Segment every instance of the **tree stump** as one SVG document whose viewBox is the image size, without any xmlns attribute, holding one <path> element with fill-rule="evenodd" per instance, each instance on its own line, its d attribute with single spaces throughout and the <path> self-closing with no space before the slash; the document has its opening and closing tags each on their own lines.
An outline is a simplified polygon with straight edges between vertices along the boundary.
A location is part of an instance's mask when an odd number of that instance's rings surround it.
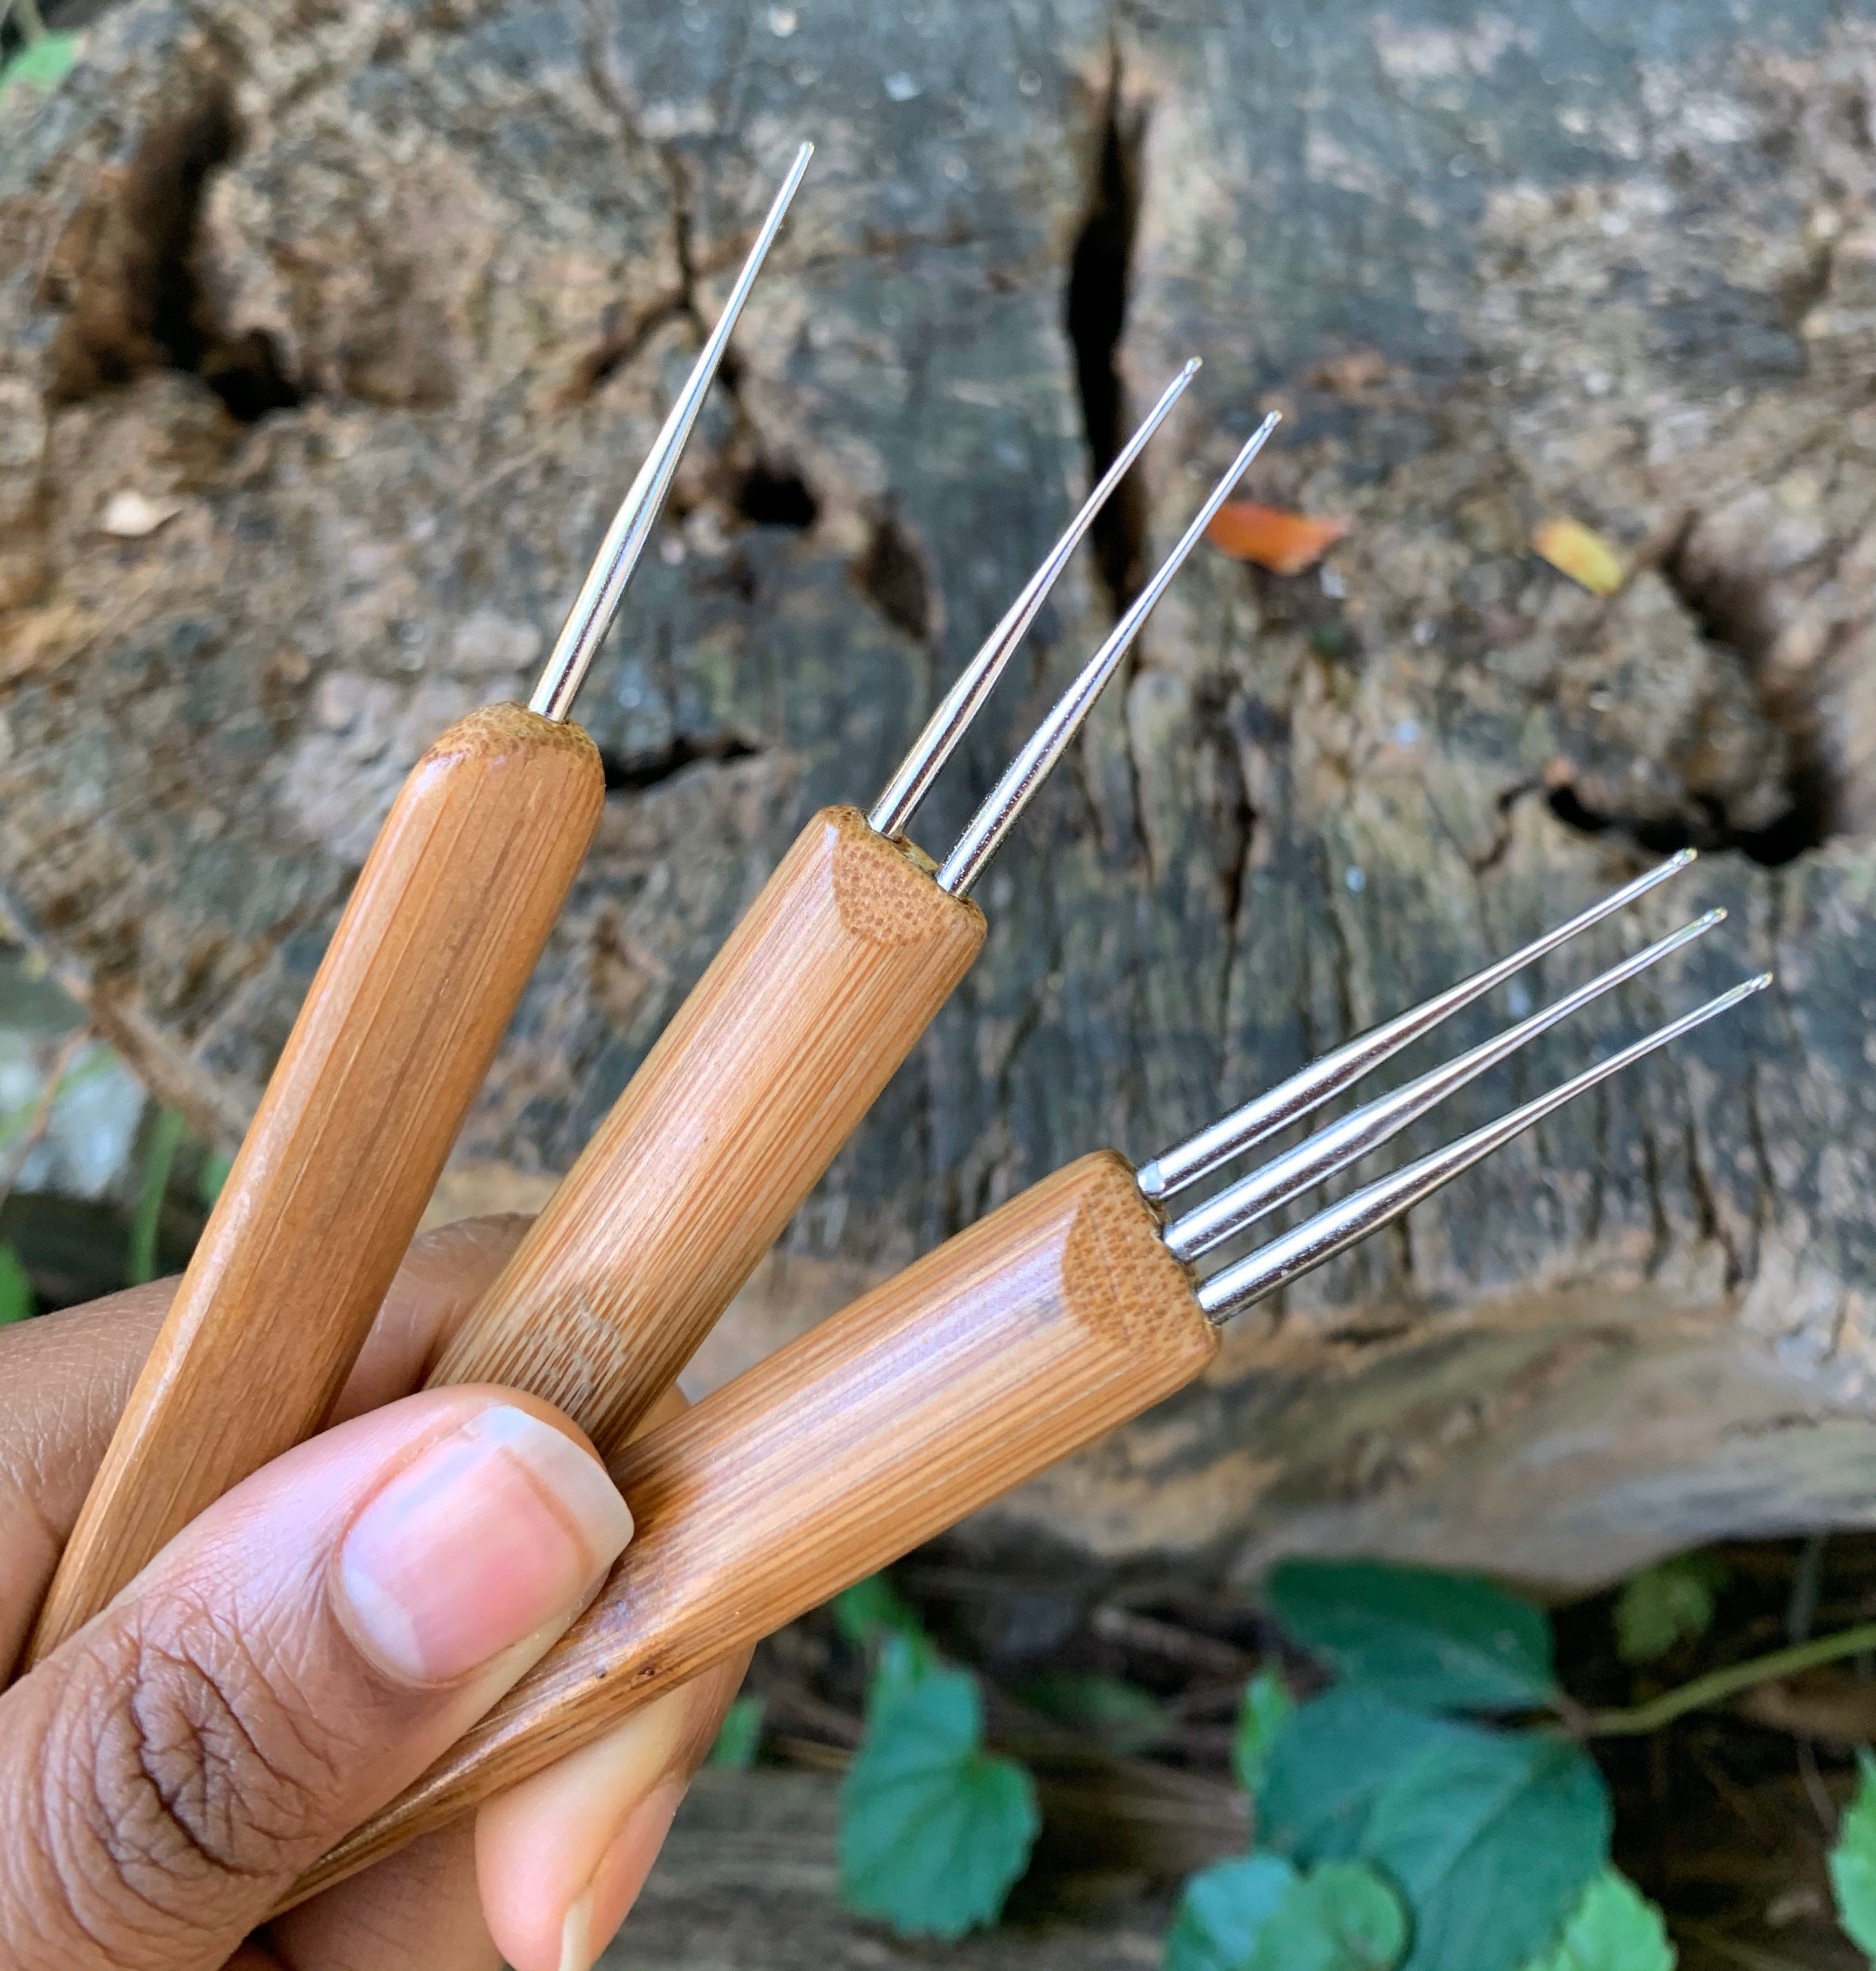
<svg viewBox="0 0 1876 1971">
<path fill-rule="evenodd" d="M 444 1204 L 535 1202 L 568 1162 L 808 811 L 867 800 L 1150 396 L 1190 353 L 1206 369 L 917 824 L 940 849 L 1262 409 L 1288 414 L 1247 493 L 1349 523 L 1322 568 L 1283 579 L 1202 552 L 984 885 L 985 954 L 697 1367 L 718 1376 L 1072 1155 L 1106 1143 L 1142 1158 L 1337 1040 L 1520 942 L 1679 843 L 1715 851 L 1630 921 L 1608 924 L 1444 1031 L 1454 1050 L 1711 904 L 1731 924 L 1460 1096 L 1400 1155 L 1473 1125 L 1646 1024 L 1769 963 L 1777 991 L 1576 1106 L 1293 1294 L 1275 1337 L 1234 1340 L 1213 1378 L 1014 1498 L 966 1535 L 1249 1575 L 1280 1550 L 1363 1549 L 1584 1584 L 1718 1533 L 1869 1520 L 1876 1492 L 1868 899 L 1875 885 L 1876 9 L 1807 0 L 1672 9 L 1451 0 L 755 6 L 612 0 L 125 1 L 90 30 L 83 61 L 47 100 L 0 107 L 0 884 L 8 911 L 157 1088 L 229 1141 L 243 1128 L 391 792 L 428 738 L 472 703 L 523 691 L 798 138 L 821 148 L 580 714 L 605 752 L 612 792 L 597 845 L 461 1145 Z M 1533 525 L 1560 516 L 1600 529 L 1634 569 L 1617 595 L 1591 596 L 1528 552 Z"/>
</svg>

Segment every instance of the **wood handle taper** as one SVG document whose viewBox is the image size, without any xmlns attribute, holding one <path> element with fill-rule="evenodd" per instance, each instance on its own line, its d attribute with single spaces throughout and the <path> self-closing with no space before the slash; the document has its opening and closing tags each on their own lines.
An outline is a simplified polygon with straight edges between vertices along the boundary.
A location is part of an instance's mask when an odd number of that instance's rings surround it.
<svg viewBox="0 0 1876 1971">
<path fill-rule="evenodd" d="M 945 894 L 907 851 L 874 833 L 857 810 L 834 807 L 813 816 L 674 1018 L 434 1373 L 432 1383 L 489 1382 L 522 1389 L 557 1404 L 610 1456 L 672 1383 L 962 977 L 981 946 L 985 923 L 975 905 Z"/>
<path fill-rule="evenodd" d="M 295 1888 L 296 1901 L 377 1859 L 604 1731 L 630 1712 L 826 1599 L 1190 1381 L 1213 1360 L 1218 1341 L 1122 1158 L 1104 1152 L 1069 1165 L 625 1451 L 612 1468 L 636 1517 L 635 1536 L 598 1601 L 538 1666 L 402 1796 L 331 1852 Z"/>
<path fill-rule="evenodd" d="M 597 825 L 605 793 L 598 752 L 584 731 L 508 704 L 471 712 L 443 735 L 412 770 L 371 851 L 93 1486 L 40 1615 L 26 1660 L 35 1662 L 100 1609 L 178 1530 L 243 1478 L 321 1427 L 387 1290 Z"/>
</svg>

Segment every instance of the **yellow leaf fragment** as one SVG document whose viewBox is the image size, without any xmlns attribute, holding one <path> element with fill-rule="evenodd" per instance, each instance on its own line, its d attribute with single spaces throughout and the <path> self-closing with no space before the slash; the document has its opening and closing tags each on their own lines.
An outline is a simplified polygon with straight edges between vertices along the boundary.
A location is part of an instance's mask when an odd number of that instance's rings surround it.
<svg viewBox="0 0 1876 1971">
<path fill-rule="evenodd" d="M 1531 539 L 1533 550 L 1552 565 L 1597 596 L 1607 596 L 1621 587 L 1627 571 L 1618 549 L 1605 536 L 1581 523 L 1566 518 L 1553 518 L 1539 525 Z"/>
</svg>

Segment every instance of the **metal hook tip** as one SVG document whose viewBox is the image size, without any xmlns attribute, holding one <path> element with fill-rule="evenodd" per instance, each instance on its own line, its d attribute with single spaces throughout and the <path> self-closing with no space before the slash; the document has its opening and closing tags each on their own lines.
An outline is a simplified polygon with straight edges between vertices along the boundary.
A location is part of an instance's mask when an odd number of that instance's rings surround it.
<svg viewBox="0 0 1876 1971">
<path fill-rule="evenodd" d="M 1197 1295 L 1200 1307 L 1213 1321 L 1223 1321 L 1394 1220 L 1497 1149 L 1590 1089 L 1728 1011 L 1773 982 L 1769 971 L 1748 979 L 1658 1028 L 1507 1114 L 1326 1207 L 1297 1227 L 1202 1282 Z"/>
<path fill-rule="evenodd" d="M 1689 865 L 1695 852 L 1683 849 L 1519 950 L 1325 1054 L 1285 1080 L 1141 1167 L 1138 1177 L 1144 1195 L 1157 1199 L 1168 1197 L 1315 1110 L 1408 1044 L 1515 972 L 1657 887 Z"/>
<path fill-rule="evenodd" d="M 938 705 L 867 816 L 870 827 L 889 839 L 901 833 L 998 680 L 1009 659 L 1029 630 L 1057 578 L 1149 441 L 1171 412 L 1201 364 L 1194 357 L 1171 381 L 1148 415 L 1109 464 L 1062 536 Z"/>
<path fill-rule="evenodd" d="M 1280 422 L 1281 413 L 1272 412 L 1243 445 L 1172 549 L 1097 650 L 1021 750 L 941 865 L 936 879 L 939 888 L 951 895 L 965 895 L 1037 789 L 1058 762 L 1147 618 L 1203 536 L 1210 523 Z"/>
<path fill-rule="evenodd" d="M 1175 1257 L 1188 1261 L 1239 1233 L 1291 1200 L 1348 1169 L 1440 1105 L 1459 1090 L 1579 1010 L 1706 935 L 1725 918 L 1725 910 L 1715 908 L 1615 965 L 1548 1005 L 1399 1088 L 1370 1101 L 1240 1178 L 1221 1192 L 1177 1217 L 1164 1230 L 1165 1243 Z"/>
<path fill-rule="evenodd" d="M 610 525 L 529 701 L 529 709 L 557 722 L 566 719 L 585 676 L 605 637 L 646 545 L 734 326 L 804 175 L 814 146 L 804 142 L 770 206 L 716 321 Z"/>
</svg>

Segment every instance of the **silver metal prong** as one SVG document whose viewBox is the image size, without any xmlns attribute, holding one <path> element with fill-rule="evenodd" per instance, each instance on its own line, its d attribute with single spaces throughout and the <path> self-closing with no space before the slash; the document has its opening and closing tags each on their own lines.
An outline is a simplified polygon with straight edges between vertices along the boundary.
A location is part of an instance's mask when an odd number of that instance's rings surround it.
<svg viewBox="0 0 1876 1971">
<path fill-rule="evenodd" d="M 1139 1168 L 1137 1178 L 1143 1194 L 1156 1200 L 1168 1197 L 1318 1108 L 1395 1054 L 1529 963 L 1655 888 L 1695 859 L 1696 852 L 1689 848 L 1515 953 L 1330 1051 L 1279 1084 Z"/>
<path fill-rule="evenodd" d="M 1258 454 L 1280 420 L 1280 413 L 1271 413 L 1239 451 L 1171 552 L 1062 697 L 1058 700 L 979 809 L 941 867 L 936 878 L 939 888 L 959 897 L 966 894 L 1034 793 L 1066 751 L 1126 650 L 1246 469 Z"/>
<path fill-rule="evenodd" d="M 1357 1191 L 1202 1283 L 1197 1295 L 1202 1309 L 1215 1321 L 1223 1321 L 1393 1220 L 1487 1155 L 1592 1086 L 1770 985 L 1770 972 L 1751 979 L 1494 1122 Z"/>
<path fill-rule="evenodd" d="M 772 204 L 719 317 L 614 517 L 558 637 L 529 703 L 529 710 L 556 722 L 565 719 L 591 663 L 605 637 L 663 504 L 684 448 L 715 375 L 731 334 L 807 168 L 814 146 L 804 142 Z"/>
<path fill-rule="evenodd" d="M 1055 582 L 1112 494 L 1202 365 L 1193 358 L 1171 383 L 1126 445 L 1113 461 L 1057 542 L 942 700 L 868 816 L 869 826 L 888 838 L 902 832 L 1029 630 Z"/>
<path fill-rule="evenodd" d="M 1594 999 L 1637 976 L 1721 923 L 1727 912 L 1716 907 L 1499 1034 L 1325 1127 L 1171 1223 L 1163 1236 L 1174 1256 L 1188 1261 L 1216 1246 L 1298 1195 L 1340 1172 L 1386 1142 L 1460 1088 Z"/>
</svg>

